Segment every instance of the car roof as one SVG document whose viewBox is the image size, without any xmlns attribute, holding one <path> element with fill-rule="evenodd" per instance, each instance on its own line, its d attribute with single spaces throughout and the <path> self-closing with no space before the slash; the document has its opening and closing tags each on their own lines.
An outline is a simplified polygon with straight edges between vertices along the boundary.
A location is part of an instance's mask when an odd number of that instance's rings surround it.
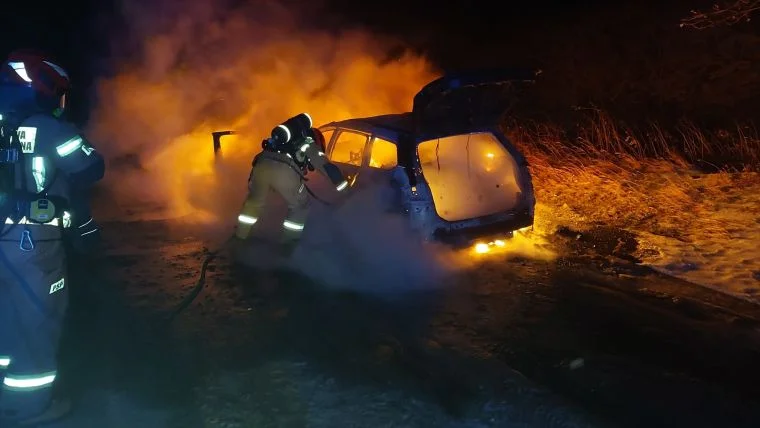
<svg viewBox="0 0 760 428">
<path fill-rule="evenodd" d="M 493 128 L 489 126 L 467 126 L 463 128 L 457 125 L 450 127 L 443 125 L 434 132 L 415 135 L 413 113 L 408 113 L 391 114 L 349 119 L 327 123 L 319 127 L 322 131 L 326 128 L 338 128 L 347 129 L 374 135 L 397 145 L 403 142 L 415 145 L 423 141 L 455 135 L 479 132 L 493 132 Z M 405 136 L 411 138 L 401 138 Z"/>
<path fill-rule="evenodd" d="M 359 118 L 354 118 L 341 121 L 334 121 L 321 126 L 320 128 L 326 128 L 330 127 L 345 128 L 376 135 L 397 145 L 402 135 L 411 135 L 413 132 L 413 124 L 412 113 L 400 113 L 398 114 L 390 114 Z"/>
</svg>

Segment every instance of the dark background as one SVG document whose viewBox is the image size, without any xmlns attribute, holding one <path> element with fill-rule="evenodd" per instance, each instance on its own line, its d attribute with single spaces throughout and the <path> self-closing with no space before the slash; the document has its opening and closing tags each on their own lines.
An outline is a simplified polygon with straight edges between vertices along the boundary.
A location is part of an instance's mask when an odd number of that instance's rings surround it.
<svg viewBox="0 0 760 428">
<path fill-rule="evenodd" d="M 398 36 L 412 47 L 424 52 L 444 70 L 488 66 L 535 66 L 544 70 L 543 79 L 531 99 L 522 107 L 528 113 L 559 120 L 576 106 L 598 106 L 625 120 L 674 122 L 686 116 L 708 125 L 718 126 L 736 121 L 753 120 L 760 104 L 757 95 L 760 91 L 760 39 L 755 21 L 734 26 L 697 31 L 679 28 L 679 19 L 688 15 L 689 9 L 710 7 L 710 1 L 602 0 L 558 0 L 482 2 L 455 0 L 440 2 L 413 0 L 359 1 L 329 0 L 322 7 L 330 16 L 319 16 L 316 25 L 338 28 L 354 25 L 368 26 L 376 31 Z M 72 0 L 64 2 L 24 2 L 4 6 L 1 54 L 15 47 L 34 47 L 49 51 L 71 72 L 75 85 L 71 104 L 77 106 L 70 117 L 81 124 L 87 119 L 87 106 L 94 94 L 93 83 L 98 76 L 109 72 L 108 65 L 124 53 L 112 51 L 110 40 L 125 28 L 118 11 L 119 0 Z M 290 1 L 291 8 L 306 7 L 304 2 Z"/>
<path fill-rule="evenodd" d="M 86 121 L 89 102 L 93 94 L 92 87 L 98 71 L 93 69 L 93 65 L 98 63 L 98 59 L 108 56 L 107 21 L 114 22 L 115 14 L 110 11 L 115 3 L 110 0 L 71 0 L 58 2 L 43 1 L 39 2 L 32 1 L 6 2 L 3 6 L 4 12 L 0 21 L 3 26 L 3 36 L 0 40 L 0 53 L 4 56 L 13 49 L 24 48 L 40 49 L 48 53 L 61 63 L 71 76 L 73 87 L 70 96 L 69 105 L 73 107 L 69 113 L 72 119 L 80 123 Z"/>
</svg>

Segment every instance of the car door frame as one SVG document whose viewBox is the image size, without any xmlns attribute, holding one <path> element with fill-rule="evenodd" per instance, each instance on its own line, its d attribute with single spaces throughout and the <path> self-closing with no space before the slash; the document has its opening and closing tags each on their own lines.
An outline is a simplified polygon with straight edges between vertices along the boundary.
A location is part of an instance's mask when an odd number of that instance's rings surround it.
<svg viewBox="0 0 760 428">
<path fill-rule="evenodd" d="M 369 159 L 369 151 L 374 134 L 350 128 L 335 127 L 326 129 L 327 130 L 334 130 L 334 131 L 329 143 L 326 147 L 326 152 L 325 154 L 330 161 L 332 163 L 339 167 L 343 166 L 347 168 L 356 168 L 355 179 L 358 180 L 362 172 L 368 167 Z M 342 132 L 347 132 L 362 135 L 366 137 L 366 141 L 363 150 L 361 164 L 360 166 L 339 162 L 334 162 L 331 158 L 333 148 Z"/>
<path fill-rule="evenodd" d="M 320 133 L 321 131 L 324 136 L 324 133 L 328 132 L 332 132 L 332 134 L 330 138 L 329 139 L 325 139 L 325 144 L 324 151 L 325 149 L 325 154 L 327 154 L 329 149 L 331 146 L 334 139 L 339 128 L 332 126 L 330 127 L 319 127 Z"/>
</svg>

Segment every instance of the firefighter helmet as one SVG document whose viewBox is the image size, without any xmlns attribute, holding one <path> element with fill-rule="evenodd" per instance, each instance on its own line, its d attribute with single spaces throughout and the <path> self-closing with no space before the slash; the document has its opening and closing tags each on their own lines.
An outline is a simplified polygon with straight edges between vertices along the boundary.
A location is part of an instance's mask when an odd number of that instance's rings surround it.
<svg viewBox="0 0 760 428">
<path fill-rule="evenodd" d="M 51 58 L 43 53 L 31 50 L 16 50 L 9 54 L 0 72 L 3 82 L 27 87 L 32 89 L 41 108 L 63 110 L 66 102 L 66 95 L 70 88 L 70 79 L 68 73 Z"/>
</svg>

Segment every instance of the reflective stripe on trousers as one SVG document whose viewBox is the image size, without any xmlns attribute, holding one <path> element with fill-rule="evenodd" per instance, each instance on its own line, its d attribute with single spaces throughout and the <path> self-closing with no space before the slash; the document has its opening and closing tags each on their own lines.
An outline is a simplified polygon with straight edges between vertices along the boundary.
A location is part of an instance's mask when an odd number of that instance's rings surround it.
<svg viewBox="0 0 760 428">
<path fill-rule="evenodd" d="M 242 224 L 243 225 L 252 225 L 256 223 L 258 219 L 255 217 L 243 214 L 238 215 L 238 222 Z"/>
<path fill-rule="evenodd" d="M 56 377 L 58 348 L 67 304 L 68 285 L 65 272 L 66 261 L 61 229 L 54 224 L 45 225 L 31 224 L 23 227 L 12 227 L 0 241 L 0 327 L 0 369 L 5 373 L 0 385 L 0 418 L 11 419 L 24 419 L 37 416 L 49 406 Z M 34 245 L 27 251 L 20 250 L 18 241 L 25 233 L 32 238 Z"/>
<path fill-rule="evenodd" d="M 249 235 L 253 226 L 258 220 L 258 218 L 248 214 L 242 213 L 238 217 L 238 223 L 235 231 L 236 235 L 239 239 L 246 239 Z M 244 205 L 243 211 L 251 211 L 250 206 L 249 197 Z"/>
<path fill-rule="evenodd" d="M 288 213 L 282 224 L 284 231 L 283 239 L 287 241 L 300 238 L 309 209 L 309 196 L 305 189 L 302 177 L 288 162 L 277 159 L 275 155 L 265 153 L 257 157 L 255 165 L 252 169 L 249 179 L 248 194 L 239 214 L 236 235 L 239 239 L 246 239 L 253 233 L 265 233 L 261 230 L 256 230 L 252 227 L 260 228 L 259 222 L 260 218 L 267 206 L 269 195 L 273 193 L 283 198 L 288 207 Z"/>
<path fill-rule="evenodd" d="M 5 375 L 0 393 L 0 422 L 5 419 L 16 420 L 21 420 L 36 417 L 43 413 L 52 401 L 52 387 L 57 375 L 56 371 L 25 374 L 17 374 L 9 372 Z"/>
<path fill-rule="evenodd" d="M 52 371 L 43 373 L 27 375 L 17 375 L 10 373 L 7 374 L 3 380 L 3 390 L 8 390 L 22 392 L 38 390 L 39 389 L 51 387 L 57 375 L 56 371 Z"/>
<path fill-rule="evenodd" d="M 288 220 L 287 219 L 283 221 L 283 228 L 287 230 L 288 231 L 295 232 L 299 232 L 303 231 L 304 227 L 304 224 Z"/>
</svg>

